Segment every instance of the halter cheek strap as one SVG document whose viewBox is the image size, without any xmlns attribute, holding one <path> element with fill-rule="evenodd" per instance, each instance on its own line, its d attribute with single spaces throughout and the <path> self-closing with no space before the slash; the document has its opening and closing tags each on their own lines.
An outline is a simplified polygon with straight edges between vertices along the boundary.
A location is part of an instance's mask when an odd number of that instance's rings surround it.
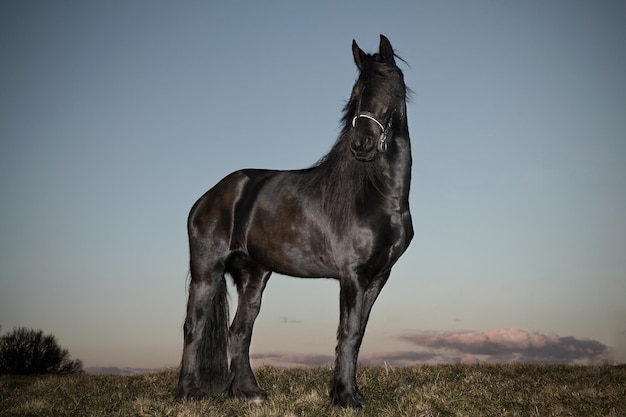
<svg viewBox="0 0 626 417">
<path fill-rule="evenodd" d="M 377 116 L 372 113 L 365 111 L 360 111 L 353 117 L 352 122 L 352 128 L 356 127 L 356 122 L 358 118 L 366 118 L 371 120 L 377 124 L 381 129 L 382 132 L 379 138 L 377 146 L 377 150 L 382 153 L 387 150 L 387 143 L 386 141 L 388 133 L 392 125 L 393 115 L 392 113 L 388 123 L 386 129 L 383 124 L 383 123 Z"/>
</svg>

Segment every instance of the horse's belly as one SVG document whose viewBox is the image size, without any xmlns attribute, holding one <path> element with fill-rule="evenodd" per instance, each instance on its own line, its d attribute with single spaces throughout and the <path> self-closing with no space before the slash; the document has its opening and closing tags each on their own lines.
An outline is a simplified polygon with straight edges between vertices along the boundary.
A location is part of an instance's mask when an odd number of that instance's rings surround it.
<svg viewBox="0 0 626 417">
<path fill-rule="evenodd" d="M 332 278 L 337 275 L 336 268 L 325 246 L 323 237 L 317 236 L 309 236 L 301 231 L 291 233 L 285 230 L 274 230 L 274 233 L 264 233 L 258 236 L 250 235 L 247 246 L 247 251 L 252 259 L 271 270 L 286 275 L 311 278 L 324 277 Z"/>
</svg>

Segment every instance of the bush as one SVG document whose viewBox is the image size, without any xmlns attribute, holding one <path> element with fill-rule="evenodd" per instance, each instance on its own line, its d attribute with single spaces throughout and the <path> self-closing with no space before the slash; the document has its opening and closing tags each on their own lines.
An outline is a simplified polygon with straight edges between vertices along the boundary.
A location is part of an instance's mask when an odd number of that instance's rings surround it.
<svg viewBox="0 0 626 417">
<path fill-rule="evenodd" d="M 42 330 L 33 330 L 23 327 L 15 329 L 0 338 L 0 374 L 14 374 L 18 375 L 37 374 L 72 374 L 83 373 L 83 363 L 79 360 L 71 360 L 68 350 L 61 348 L 53 335 L 44 335 Z"/>
</svg>

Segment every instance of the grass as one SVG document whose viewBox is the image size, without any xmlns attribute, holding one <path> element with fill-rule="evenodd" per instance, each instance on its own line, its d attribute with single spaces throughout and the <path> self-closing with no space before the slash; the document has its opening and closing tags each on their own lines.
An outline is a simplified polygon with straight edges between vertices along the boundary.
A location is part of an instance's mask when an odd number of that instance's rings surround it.
<svg viewBox="0 0 626 417">
<path fill-rule="evenodd" d="M 360 367 L 356 377 L 367 402 L 362 411 L 344 410 L 333 414 L 337 416 L 410 416 L 423 417 L 446 416 L 612 416 L 626 416 L 626 366 L 598 366 L 516 365 L 443 365 L 400 368 L 380 367 Z M 270 393 L 270 400 L 260 408 L 223 395 L 180 405 L 173 400 L 177 379 L 177 370 L 135 376 L 44 376 L 26 377 L 0 376 L 0 416 L 173 416 L 188 417 L 267 416 L 286 417 L 327 415 L 327 394 L 332 373 L 331 367 L 282 369 L 264 366 L 256 371 L 259 384 Z"/>
</svg>

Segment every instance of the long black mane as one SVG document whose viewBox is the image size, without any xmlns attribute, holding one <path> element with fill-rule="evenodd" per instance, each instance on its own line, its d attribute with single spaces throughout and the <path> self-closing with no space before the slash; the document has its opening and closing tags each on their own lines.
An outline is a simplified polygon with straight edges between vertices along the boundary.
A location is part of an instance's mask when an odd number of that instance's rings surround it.
<svg viewBox="0 0 626 417">
<path fill-rule="evenodd" d="M 319 160 L 309 169 L 303 183 L 308 192 L 318 193 L 321 204 L 320 209 L 329 216 L 333 225 L 338 232 L 345 226 L 345 221 L 354 210 L 359 198 L 385 197 L 384 182 L 385 176 L 384 167 L 374 162 L 363 162 L 352 157 L 350 147 L 355 132 L 352 128 L 352 121 L 361 101 L 361 95 L 364 90 L 374 88 L 391 103 L 398 107 L 396 118 L 401 119 L 396 121 L 397 130 L 405 123 L 405 108 L 407 96 L 411 92 L 404 83 L 403 76 L 396 66 L 380 61 L 380 54 L 371 54 L 363 62 L 363 68 L 358 79 L 353 88 L 351 96 L 344 108 L 341 120 L 342 130 L 337 140 L 328 153 Z"/>
</svg>

